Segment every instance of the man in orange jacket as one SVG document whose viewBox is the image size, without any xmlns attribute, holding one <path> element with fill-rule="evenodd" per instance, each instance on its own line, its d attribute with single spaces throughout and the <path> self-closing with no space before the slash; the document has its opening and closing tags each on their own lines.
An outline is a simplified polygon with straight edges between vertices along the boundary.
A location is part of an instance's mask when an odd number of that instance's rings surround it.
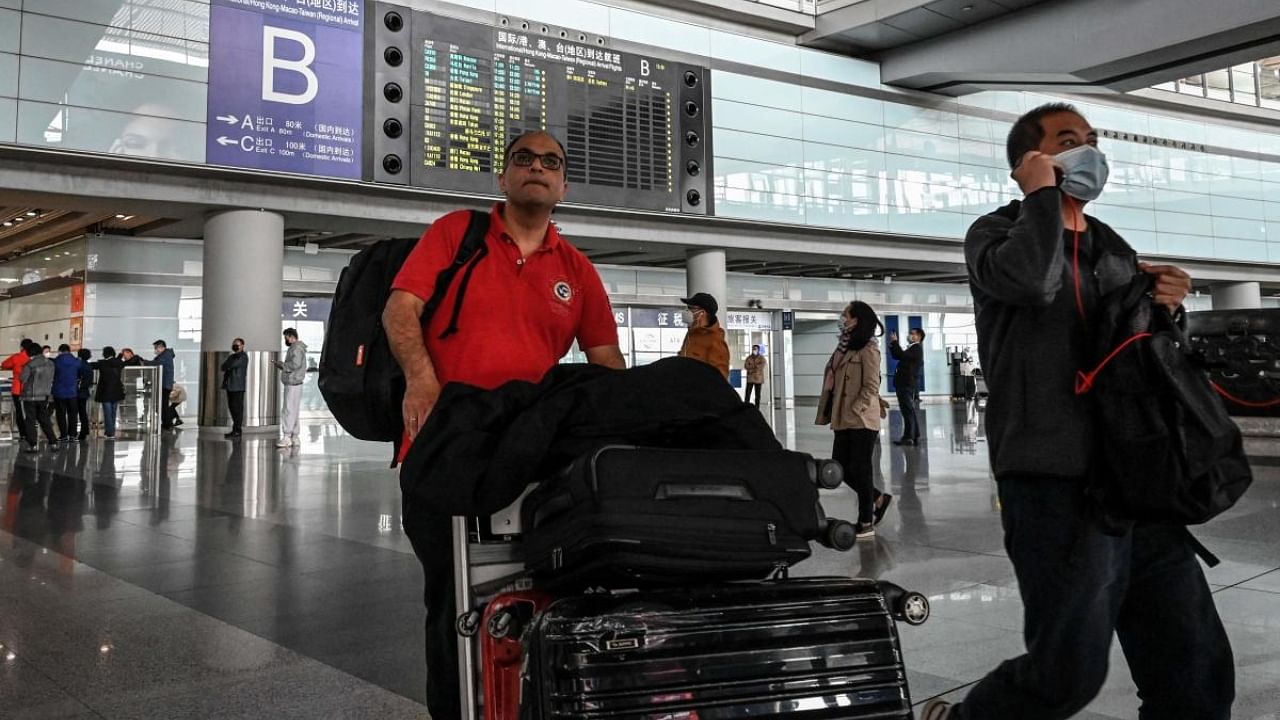
<svg viewBox="0 0 1280 720">
<path fill-rule="evenodd" d="M 0 364 L 0 369 L 12 371 L 11 392 L 12 396 L 13 418 L 16 428 L 25 428 L 25 421 L 21 398 L 20 398 L 22 387 L 20 378 L 22 370 L 30 358 L 26 350 L 33 341 L 29 339 L 22 339 L 19 351 L 10 356 Z"/>
<path fill-rule="evenodd" d="M 729 374 L 729 354 L 724 331 L 717 321 L 718 302 L 711 294 L 701 292 L 680 300 L 688 306 L 684 316 L 685 323 L 689 328 L 678 356 L 700 360 L 716 368 L 727 381 Z"/>
</svg>

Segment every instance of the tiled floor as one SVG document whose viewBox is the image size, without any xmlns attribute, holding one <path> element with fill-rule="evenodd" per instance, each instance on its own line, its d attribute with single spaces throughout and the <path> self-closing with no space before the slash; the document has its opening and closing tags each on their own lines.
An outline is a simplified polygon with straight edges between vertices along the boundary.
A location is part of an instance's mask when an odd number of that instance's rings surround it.
<svg viewBox="0 0 1280 720">
<path fill-rule="evenodd" d="M 101 441 L 52 453 L 21 455 L 0 440 L 0 465 L 11 473 L 0 503 L 0 718 L 423 717 L 421 573 L 399 526 L 398 478 L 386 468 L 387 448 L 353 441 L 319 420 L 310 424 L 301 448 L 280 451 L 264 438 L 232 444 L 190 430 L 153 440 Z M 907 451 L 882 442 L 880 469 L 896 499 L 878 537 L 846 553 L 819 551 L 801 572 L 881 577 L 929 594 L 935 615 L 924 627 L 901 629 L 914 699 L 962 692 L 998 662 L 1021 651 L 1021 608 L 1011 568 L 1003 553 L 996 504 L 976 415 L 964 407 L 933 403 L 928 409 L 928 442 Z M 1237 719 L 1280 719 L 1280 469 L 1266 465 L 1240 506 L 1196 533 L 1225 562 L 1207 573 L 1235 648 L 1238 676 Z M 1138 703 L 1117 647 L 1107 688 L 1080 718 L 1135 718 Z M 805 424 L 812 409 L 800 408 L 796 430 L 798 448 L 821 455 L 829 451 L 830 431 Z M 829 515 L 854 517 L 853 493 L 841 488 L 824 499 Z"/>
</svg>

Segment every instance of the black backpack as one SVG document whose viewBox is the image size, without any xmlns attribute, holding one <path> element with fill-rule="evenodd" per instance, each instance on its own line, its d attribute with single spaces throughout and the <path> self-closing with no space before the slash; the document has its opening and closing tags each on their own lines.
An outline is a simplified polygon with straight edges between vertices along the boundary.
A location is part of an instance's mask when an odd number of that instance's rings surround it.
<svg viewBox="0 0 1280 720">
<path fill-rule="evenodd" d="M 403 435 L 402 403 L 406 385 L 403 373 L 391 351 L 382 322 L 382 314 L 396 276 L 417 242 L 414 238 L 380 241 L 354 256 L 339 278 L 332 305 L 320 359 L 318 386 L 333 416 L 348 433 L 361 440 L 395 442 L 397 451 Z M 441 337 L 446 337 L 457 331 L 457 322 L 464 294 L 475 264 L 487 254 L 485 238 L 489 228 L 489 213 L 472 211 L 465 235 L 451 264 L 438 273 L 432 295 L 425 304 L 421 318 L 424 324 L 440 305 L 454 278 L 463 267 L 467 268 L 455 300 L 449 327 Z"/>
<path fill-rule="evenodd" d="M 1251 468 L 1243 450 L 1241 433 L 1210 385 L 1205 373 L 1191 362 L 1191 348 L 1177 322 L 1163 306 L 1154 305 L 1150 297 L 1152 278 L 1140 272 L 1131 283 L 1107 295 L 1097 332 L 1099 365 L 1091 372 L 1078 375 L 1076 392 L 1091 392 L 1100 423 L 1101 465 L 1091 493 L 1112 520 L 1188 526 L 1205 522 L 1233 506 L 1251 484 Z"/>
</svg>

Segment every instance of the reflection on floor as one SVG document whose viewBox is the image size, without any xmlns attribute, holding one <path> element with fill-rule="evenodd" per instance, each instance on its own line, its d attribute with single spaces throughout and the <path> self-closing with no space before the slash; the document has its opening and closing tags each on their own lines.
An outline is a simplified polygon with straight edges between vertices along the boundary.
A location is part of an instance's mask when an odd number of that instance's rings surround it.
<svg viewBox="0 0 1280 720">
<path fill-rule="evenodd" d="M 301 447 L 278 451 L 267 437 L 231 443 L 190 430 L 153 439 L 102 441 L 27 456 L 0 440 L 0 465 L 10 472 L 0 504 L 0 711 L 4 718 L 342 717 L 423 718 L 421 572 L 399 527 L 399 491 L 384 447 L 353 441 L 328 423 L 309 424 Z M 918 703 L 940 694 L 958 695 L 1001 660 L 1021 652 L 1021 608 L 1011 568 L 1003 554 L 993 482 L 989 479 L 979 414 L 970 406 L 927 403 L 927 440 L 917 449 L 889 445 L 898 418 L 882 437 L 877 482 L 896 497 L 878 536 L 847 553 L 819 552 L 800 572 L 881 577 L 929 594 L 935 615 L 924 627 L 901 629 L 913 696 Z M 1207 573 L 1235 647 L 1238 670 L 1237 719 L 1275 719 L 1280 705 L 1280 470 L 1259 466 L 1257 483 L 1236 509 L 1196 532 L 1225 562 Z M 1136 718 L 1134 690 L 1117 646 L 1104 693 L 1079 717 Z M 805 424 L 813 408 L 797 409 L 797 447 L 816 454 L 829 453 L 830 431 Z M 843 487 L 825 496 L 829 515 L 855 518 L 857 500 Z"/>
</svg>

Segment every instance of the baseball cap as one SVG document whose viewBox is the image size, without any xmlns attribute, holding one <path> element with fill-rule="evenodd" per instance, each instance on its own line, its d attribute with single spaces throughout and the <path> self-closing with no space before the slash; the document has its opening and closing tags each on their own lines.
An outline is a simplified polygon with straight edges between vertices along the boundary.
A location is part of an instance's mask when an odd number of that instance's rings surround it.
<svg viewBox="0 0 1280 720">
<path fill-rule="evenodd" d="M 708 293 L 702 292 L 698 292 L 687 298 L 681 298 L 681 302 L 689 306 L 695 306 L 703 309 L 712 317 L 716 316 L 718 309 L 718 304 L 715 298 Z"/>
</svg>

